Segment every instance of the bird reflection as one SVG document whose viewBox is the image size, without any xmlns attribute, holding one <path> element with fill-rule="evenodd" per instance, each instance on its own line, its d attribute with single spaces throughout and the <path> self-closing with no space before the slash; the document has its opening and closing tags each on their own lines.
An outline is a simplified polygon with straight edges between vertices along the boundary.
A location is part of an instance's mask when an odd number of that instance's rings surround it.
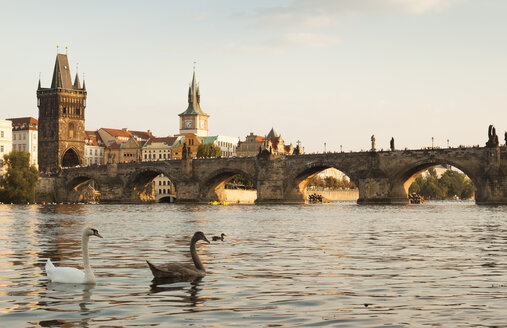
<svg viewBox="0 0 507 328">
<path fill-rule="evenodd" d="M 73 323 L 80 327 L 89 327 L 89 324 L 92 314 L 100 311 L 92 310 L 88 307 L 91 303 L 91 299 L 95 285 L 91 284 L 69 284 L 51 283 L 51 282 L 47 284 L 47 289 L 46 296 L 47 300 L 45 304 L 48 310 L 52 310 L 52 303 L 58 303 L 73 301 L 76 297 L 81 296 L 81 299 L 79 303 L 79 308 L 77 311 L 82 313 L 83 317 L 78 323 Z M 64 325 L 70 323 L 63 320 L 50 320 L 48 321 L 40 321 L 39 325 L 43 327 L 50 327 L 60 325 Z"/>
<path fill-rule="evenodd" d="M 154 278 L 150 287 L 150 294 L 154 294 L 164 292 L 168 292 L 181 299 L 174 301 L 174 302 L 187 304 L 192 307 L 196 307 L 200 303 L 202 303 L 206 300 L 203 298 L 199 298 L 199 293 L 202 289 L 201 285 L 202 277 L 198 277 L 188 282 L 191 284 L 189 289 L 187 283 L 180 279 L 168 278 Z M 188 294 L 181 295 L 176 292 L 187 292 Z"/>
</svg>

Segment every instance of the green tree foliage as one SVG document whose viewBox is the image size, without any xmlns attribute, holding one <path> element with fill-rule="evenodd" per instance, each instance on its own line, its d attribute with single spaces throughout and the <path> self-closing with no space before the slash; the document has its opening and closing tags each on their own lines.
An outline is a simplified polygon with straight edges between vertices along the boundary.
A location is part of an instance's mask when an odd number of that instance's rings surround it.
<svg viewBox="0 0 507 328">
<path fill-rule="evenodd" d="M 4 202 L 9 202 L 19 204 L 25 204 L 28 202 L 33 202 L 35 193 L 35 189 L 38 177 L 38 172 L 36 168 L 30 165 L 29 159 L 30 155 L 28 152 L 14 150 L 11 153 L 4 155 L 4 163 L 7 167 L 7 171 L 0 183 L 0 199 Z"/>
<path fill-rule="evenodd" d="M 196 157 L 201 158 L 220 157 L 222 156 L 222 152 L 220 148 L 216 145 L 211 143 L 207 144 L 203 144 L 198 146 L 197 153 Z"/>
<path fill-rule="evenodd" d="M 469 199 L 474 195 L 475 187 L 473 183 L 465 174 L 451 170 L 445 171 L 439 179 L 434 168 L 430 168 L 427 175 L 424 178 L 423 175 L 419 175 L 412 184 L 409 189 L 409 193 L 416 193 L 423 196 L 426 199 L 440 200 L 447 199 L 453 199 L 457 197 L 461 199 Z"/>
<path fill-rule="evenodd" d="M 313 176 L 309 182 L 307 187 L 312 187 L 316 189 L 322 189 L 327 188 L 332 190 L 343 189 L 353 189 L 357 188 L 355 184 L 348 179 L 349 178 L 344 177 L 340 180 L 334 177 L 328 176 L 323 179 L 317 175 Z"/>
<path fill-rule="evenodd" d="M 230 179 L 226 186 L 231 186 L 236 188 L 237 190 L 238 186 L 240 189 L 254 189 L 254 187 L 251 181 L 246 178 L 242 175 L 238 174 L 239 175 L 235 175 L 231 180 Z"/>
</svg>

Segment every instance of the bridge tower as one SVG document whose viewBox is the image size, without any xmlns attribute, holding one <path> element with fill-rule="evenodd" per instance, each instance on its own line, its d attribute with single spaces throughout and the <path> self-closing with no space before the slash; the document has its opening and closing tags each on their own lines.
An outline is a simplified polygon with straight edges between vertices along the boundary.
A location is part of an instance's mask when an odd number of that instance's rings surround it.
<svg viewBox="0 0 507 328">
<path fill-rule="evenodd" d="M 209 115 L 203 112 L 200 106 L 200 92 L 199 87 L 196 81 L 195 74 L 195 66 L 194 68 L 192 81 L 189 87 L 188 94 L 188 106 L 186 110 L 180 114 L 180 131 L 179 135 L 184 135 L 192 133 L 198 136 L 208 136 L 208 121 Z"/>
<path fill-rule="evenodd" d="M 52 80 L 51 88 L 42 88 L 40 78 L 37 93 L 37 105 L 39 109 L 39 116 L 38 165 L 41 172 L 50 171 L 62 167 L 70 167 L 83 164 L 84 160 L 84 138 L 85 112 L 87 93 L 84 80 L 81 86 L 77 71 L 74 82 L 72 83 L 67 54 L 57 53 Z"/>
</svg>

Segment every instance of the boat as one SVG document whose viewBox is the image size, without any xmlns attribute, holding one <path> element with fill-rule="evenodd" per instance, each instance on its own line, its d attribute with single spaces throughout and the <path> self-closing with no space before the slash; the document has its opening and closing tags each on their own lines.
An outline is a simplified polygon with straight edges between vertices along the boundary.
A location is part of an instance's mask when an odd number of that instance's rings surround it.
<svg viewBox="0 0 507 328">
<path fill-rule="evenodd" d="M 225 201 L 220 201 L 222 202 L 216 201 L 211 202 L 207 203 L 210 205 L 229 205 L 229 202 Z"/>
<path fill-rule="evenodd" d="M 423 196 L 416 193 L 413 193 L 408 196 L 410 205 L 411 204 L 421 204 L 425 203 L 424 197 Z"/>
</svg>

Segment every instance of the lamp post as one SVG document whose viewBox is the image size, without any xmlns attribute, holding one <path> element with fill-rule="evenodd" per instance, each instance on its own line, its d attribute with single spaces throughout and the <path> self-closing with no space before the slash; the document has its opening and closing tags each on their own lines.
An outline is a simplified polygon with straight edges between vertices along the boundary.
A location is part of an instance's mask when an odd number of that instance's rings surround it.
<svg viewBox="0 0 507 328">
<path fill-rule="evenodd" d="M 449 139 L 447 139 L 447 147 L 450 148 L 449 141 Z"/>
<path fill-rule="evenodd" d="M 430 138 L 432 139 L 432 149 L 434 149 L 434 137 Z"/>
<path fill-rule="evenodd" d="M 324 142 L 324 153 L 326 153 L 326 142 Z"/>
<path fill-rule="evenodd" d="M 340 152 L 343 152 L 342 147 L 342 145 L 340 145 Z"/>
</svg>

